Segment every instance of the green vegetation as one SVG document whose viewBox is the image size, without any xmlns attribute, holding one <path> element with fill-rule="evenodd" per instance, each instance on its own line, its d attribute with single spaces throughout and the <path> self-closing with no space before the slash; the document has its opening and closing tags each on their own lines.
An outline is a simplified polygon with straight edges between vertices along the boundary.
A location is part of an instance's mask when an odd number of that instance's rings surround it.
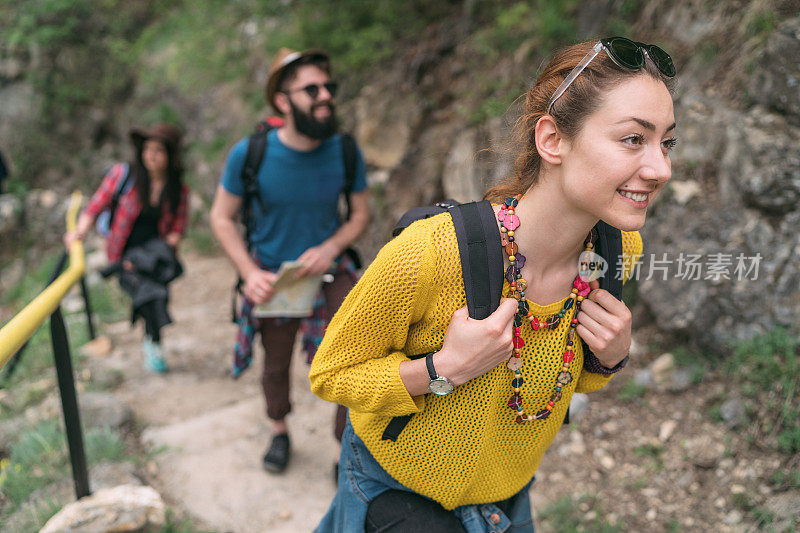
<svg viewBox="0 0 800 533">
<path fill-rule="evenodd" d="M 602 518 L 603 514 L 596 499 L 589 495 L 584 495 L 576 499 L 566 496 L 561 497 L 555 502 L 545 507 L 538 513 L 541 520 L 547 529 L 564 533 L 590 532 L 597 533 L 615 533 L 625 531 L 619 525 L 613 524 Z M 581 508 L 594 510 L 591 514 Z"/>
<path fill-rule="evenodd" d="M 577 38 L 576 14 L 579 3 L 575 0 L 548 1 L 544 0 L 517 1 L 509 6 L 495 6 L 491 9 L 487 9 L 489 20 L 484 29 L 476 33 L 475 41 L 478 51 L 490 58 L 495 58 L 500 54 L 514 51 L 527 41 L 541 53 L 546 55 L 558 45 Z"/>
<path fill-rule="evenodd" d="M 800 363 L 797 337 L 792 333 L 783 329 L 773 329 L 767 333 L 736 345 L 733 349 L 733 354 L 726 363 L 726 369 L 731 379 L 741 385 L 741 389 L 748 399 L 747 409 L 753 414 L 749 418 L 754 421 L 753 429 L 758 436 L 783 453 L 794 454 L 800 452 Z"/>
<path fill-rule="evenodd" d="M 775 12 L 767 8 L 763 8 L 754 12 L 747 18 L 746 29 L 746 35 L 750 37 L 754 37 L 763 43 L 774 30 L 777 25 L 777 16 Z"/>
<path fill-rule="evenodd" d="M 11 446 L 9 457 L 0 460 L 0 491 L 5 502 L 0 510 L 0 522 L 8 517 L 36 490 L 59 480 L 70 478 L 70 467 L 65 434 L 59 420 L 48 420 L 40 423 L 23 434 L 16 443 Z M 116 433 L 108 429 L 88 429 L 84 434 L 87 460 L 90 465 L 105 461 L 119 461 L 127 459 L 124 444 Z"/>
<path fill-rule="evenodd" d="M 166 512 L 166 518 L 165 525 L 160 529 L 158 533 L 214 533 L 213 531 L 207 530 L 199 530 L 194 526 L 189 518 L 179 519 L 173 510 L 168 508 Z"/>
<path fill-rule="evenodd" d="M 644 385 L 637 384 L 633 378 L 631 378 L 623 385 L 618 394 L 618 398 L 623 401 L 629 401 L 641 398 L 647 393 L 647 387 Z"/>
<path fill-rule="evenodd" d="M 48 394 L 52 393 L 51 382 L 55 377 L 49 321 L 45 320 L 29 341 L 10 379 L 6 379 L 5 372 L 0 373 L 0 383 L 12 393 L 0 400 L 0 419 L 11 417 L 20 413 L 29 406 L 39 402 Z M 111 280 L 89 287 L 89 297 L 94 315 L 95 325 L 116 322 L 127 318 L 129 311 L 128 305 L 119 303 L 125 301 L 117 284 Z M 14 309 L 21 309 L 36 297 L 45 287 L 58 259 L 58 255 L 51 255 L 42 260 L 37 268 L 3 296 L 2 303 Z M 70 314 L 63 311 L 74 366 L 77 367 L 83 358 L 78 349 L 90 340 L 84 311 L 82 308 L 77 312 Z"/>
<path fill-rule="evenodd" d="M 676 367 L 684 368 L 688 370 L 691 383 L 695 385 L 699 384 L 703 382 L 707 373 L 711 370 L 713 358 L 702 354 L 685 346 L 677 346 L 672 351 Z"/>
<path fill-rule="evenodd" d="M 790 470 L 780 470 L 775 472 L 770 478 L 773 484 L 780 487 L 795 488 L 800 489 L 800 469 L 796 469 Z"/>
</svg>

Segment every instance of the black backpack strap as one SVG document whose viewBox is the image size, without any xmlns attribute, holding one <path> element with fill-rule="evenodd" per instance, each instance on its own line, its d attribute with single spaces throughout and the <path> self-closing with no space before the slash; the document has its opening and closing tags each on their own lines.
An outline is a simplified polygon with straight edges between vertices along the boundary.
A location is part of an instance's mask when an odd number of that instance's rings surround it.
<svg viewBox="0 0 800 533">
<path fill-rule="evenodd" d="M 131 175 L 130 165 L 126 163 L 122 163 L 124 166 L 124 174 L 115 185 L 115 188 L 113 193 L 109 210 L 108 228 L 112 227 L 115 214 L 120 198 L 123 193 Z"/>
<path fill-rule="evenodd" d="M 499 231 L 493 209 L 489 201 L 482 201 L 452 206 L 448 210 L 452 217 L 458 244 L 468 310 L 470 318 L 481 320 L 486 318 L 498 308 L 501 297 L 503 282 L 503 261 Z M 391 418 L 380 439 L 395 441 L 414 415 L 410 414 Z M 426 353 L 408 357 L 410 359 L 419 359 L 429 355 Z"/>
<path fill-rule="evenodd" d="M 347 213 L 346 220 L 350 220 L 351 212 L 350 194 L 354 186 L 356 176 L 358 159 L 356 142 L 352 136 L 346 133 L 341 133 L 342 156 L 345 174 L 345 181 L 342 193 L 344 194 L 347 207 Z"/>
<path fill-rule="evenodd" d="M 458 243 L 468 310 L 471 318 L 481 320 L 486 318 L 499 306 L 503 283 L 503 262 L 500 235 L 491 205 L 488 201 L 466 203 L 449 210 L 453 220 Z"/>
<path fill-rule="evenodd" d="M 267 145 L 267 136 L 271 129 L 265 129 L 254 133 L 249 137 L 245 159 L 241 174 L 241 180 L 243 184 L 244 191 L 243 204 L 243 215 L 248 214 L 248 220 L 243 220 L 246 227 L 247 235 L 247 245 L 249 250 L 250 246 L 249 238 L 251 230 L 249 217 L 253 199 L 257 200 L 263 209 L 264 206 L 258 186 L 257 175 L 266 153 Z"/>
<path fill-rule="evenodd" d="M 245 160 L 240 176 L 244 189 L 244 193 L 241 210 L 241 219 L 245 229 L 245 244 L 249 253 L 252 248 L 251 238 L 253 230 L 252 201 L 257 200 L 263 211 L 264 206 L 257 182 L 257 175 L 266 153 L 267 147 L 267 135 L 274 128 L 268 127 L 263 128 L 259 127 L 256 132 L 249 136 Z M 243 282 L 242 278 L 237 276 L 237 280 L 232 294 L 232 320 L 235 324 L 238 318 L 237 307 L 237 294 L 241 292 Z"/>
<path fill-rule="evenodd" d="M 620 259 L 622 256 L 622 239 L 620 230 L 600 220 L 595 226 L 598 236 L 596 244 L 596 252 L 608 263 L 609 267 L 608 272 L 599 280 L 600 288 L 608 291 L 618 299 L 622 299 L 622 274 L 619 270 L 622 265 Z"/>
<path fill-rule="evenodd" d="M 609 266 L 608 270 L 604 276 L 600 278 L 599 283 L 600 288 L 606 290 L 619 300 L 622 300 L 622 288 L 623 288 L 621 267 L 622 247 L 622 238 L 620 230 L 601 221 L 594 226 L 597 233 L 597 240 L 595 244 L 595 252 L 599 255 L 607 262 Z M 581 339 L 584 355 L 584 362 L 589 355 L 593 355 L 588 345 Z"/>
</svg>

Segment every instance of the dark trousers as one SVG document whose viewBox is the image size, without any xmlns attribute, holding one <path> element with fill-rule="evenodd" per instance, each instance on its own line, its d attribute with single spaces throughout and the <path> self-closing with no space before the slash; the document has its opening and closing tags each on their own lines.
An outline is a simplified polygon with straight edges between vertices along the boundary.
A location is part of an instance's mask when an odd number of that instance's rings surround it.
<svg viewBox="0 0 800 533">
<path fill-rule="evenodd" d="M 294 344 L 300 323 L 300 319 L 294 318 L 289 320 L 261 319 L 261 339 L 265 352 L 265 360 L 262 376 L 262 386 L 266 400 L 267 416 L 273 420 L 283 420 L 291 410 L 290 393 L 290 368 Z M 337 274 L 332 283 L 323 284 L 323 290 L 325 294 L 328 316 L 332 317 L 354 285 L 347 274 Z M 335 421 L 335 437 L 340 441 L 345 428 L 346 418 L 346 408 L 340 405 L 337 410 Z"/>
<path fill-rule="evenodd" d="M 160 335 L 161 323 L 158 317 L 158 311 L 156 307 L 160 302 L 150 301 L 145 304 L 140 308 L 139 313 L 142 317 L 144 321 L 146 335 L 155 343 L 160 343 L 161 338 Z"/>
</svg>

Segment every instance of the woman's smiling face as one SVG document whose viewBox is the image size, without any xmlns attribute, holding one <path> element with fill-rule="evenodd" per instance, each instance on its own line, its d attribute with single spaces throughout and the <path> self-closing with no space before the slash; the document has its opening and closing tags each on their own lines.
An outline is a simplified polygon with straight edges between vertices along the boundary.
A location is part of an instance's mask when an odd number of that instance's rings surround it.
<svg viewBox="0 0 800 533">
<path fill-rule="evenodd" d="M 644 225 L 647 207 L 671 176 L 670 150 L 675 143 L 674 135 L 675 125 L 672 97 L 664 83 L 645 74 L 629 79 L 604 94 L 601 106 L 587 117 L 578 135 L 573 139 L 565 142 L 565 149 L 562 153 L 562 172 L 564 193 L 574 205 L 613 226 L 626 231 L 638 230 Z"/>
</svg>

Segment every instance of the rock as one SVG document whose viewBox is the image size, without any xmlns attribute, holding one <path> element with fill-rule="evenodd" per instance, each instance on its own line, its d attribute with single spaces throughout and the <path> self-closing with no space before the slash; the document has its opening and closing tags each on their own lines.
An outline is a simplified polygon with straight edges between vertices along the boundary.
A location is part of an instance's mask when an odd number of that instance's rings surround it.
<svg viewBox="0 0 800 533">
<path fill-rule="evenodd" d="M 116 429 L 126 425 L 133 420 L 133 412 L 129 405 L 112 394 L 98 392 L 86 391 L 78 394 L 81 422 L 84 427 L 105 427 Z M 60 399 L 55 395 L 47 398 L 37 408 L 29 409 L 25 416 L 32 421 L 36 421 L 57 416 L 63 416 L 61 408 Z"/>
<path fill-rule="evenodd" d="M 85 356 L 97 358 L 106 356 L 112 351 L 112 344 L 111 339 L 107 336 L 103 335 L 96 338 L 80 347 L 79 349 Z"/>
<path fill-rule="evenodd" d="M 676 368 L 672 374 L 672 381 L 669 388 L 671 392 L 675 392 L 677 393 L 687 391 L 691 386 L 691 372 L 686 368 Z"/>
<path fill-rule="evenodd" d="M 385 169 L 381 169 L 367 172 L 367 182 L 369 187 L 380 186 L 384 186 L 388 181 L 390 176 L 390 172 Z"/>
<path fill-rule="evenodd" d="M 657 514 L 656 510 L 651 508 L 646 512 L 645 517 L 649 522 L 652 522 L 656 520 Z"/>
<path fill-rule="evenodd" d="M 698 183 L 694 181 L 670 181 L 668 185 L 676 202 L 681 205 L 685 205 L 693 198 L 701 193 L 702 189 Z"/>
<path fill-rule="evenodd" d="M 705 469 L 710 469 L 715 468 L 725 449 L 723 444 L 713 439 L 708 435 L 702 435 L 702 436 L 691 439 L 686 442 L 686 449 L 688 457 L 691 463 L 700 468 Z"/>
<path fill-rule="evenodd" d="M 670 438 L 677 426 L 677 422 L 674 420 L 667 420 L 661 424 L 659 431 L 659 440 L 662 442 L 666 442 Z"/>
<path fill-rule="evenodd" d="M 570 402 L 569 411 L 570 421 L 577 422 L 583 418 L 588 408 L 589 403 L 589 399 L 587 395 L 583 393 L 574 393 Z"/>
<path fill-rule="evenodd" d="M 86 265 L 87 271 L 96 271 L 101 269 L 108 264 L 108 259 L 107 255 L 104 250 L 96 250 L 86 255 Z"/>
<path fill-rule="evenodd" d="M 105 364 L 106 358 L 90 359 L 87 364 L 90 373 L 89 380 L 99 388 L 104 390 L 117 388 L 124 381 L 124 373 L 121 369 L 112 367 Z"/>
<path fill-rule="evenodd" d="M 651 387 L 654 383 L 653 375 L 652 370 L 648 368 L 649 369 L 642 369 L 635 372 L 633 379 L 635 384 L 639 386 L 647 387 Z"/>
<path fill-rule="evenodd" d="M 386 96 L 386 87 L 375 84 L 363 87 L 356 103 L 356 114 L 357 126 L 355 134 L 365 160 L 370 165 L 385 169 L 391 169 L 400 164 L 409 148 L 412 135 L 421 117 L 421 110 L 414 100 L 413 93 L 409 92 L 405 99 L 397 98 L 390 107 L 380 104 Z M 386 79 L 381 83 L 385 85 L 396 83 L 395 81 Z"/>
<path fill-rule="evenodd" d="M 800 120 L 800 17 L 796 17 L 781 24 L 769 37 L 758 58 L 754 63 L 756 67 L 751 77 L 749 92 L 754 101 Z"/>
<path fill-rule="evenodd" d="M 453 198 L 463 203 L 480 199 L 485 188 L 480 178 L 476 162 L 477 129 L 468 129 L 459 134 L 454 141 L 445 164 L 442 180 L 445 198 Z"/>
<path fill-rule="evenodd" d="M 6 234 L 13 231 L 20 229 L 22 209 L 22 205 L 19 199 L 15 196 L 11 194 L 0 195 L 0 235 Z"/>
<path fill-rule="evenodd" d="M 733 510 L 725 516 L 724 521 L 727 525 L 735 525 L 741 523 L 743 516 L 741 512 L 737 510 Z"/>
<path fill-rule="evenodd" d="M 649 367 L 653 377 L 654 382 L 658 384 L 666 384 L 671 377 L 672 370 L 674 369 L 674 356 L 670 353 L 664 353 L 651 363 Z"/>
<path fill-rule="evenodd" d="M 744 402 L 738 398 L 731 398 L 723 403 L 720 407 L 720 415 L 727 426 L 732 429 L 740 426 L 746 422 L 746 416 Z"/>
<path fill-rule="evenodd" d="M 96 392 L 85 392 L 79 395 L 79 403 L 81 411 L 82 419 L 87 426 L 96 427 L 107 427 L 116 429 L 126 425 L 133 420 L 133 412 L 129 405 L 112 394 Z"/>
<path fill-rule="evenodd" d="M 161 528 L 165 523 L 165 505 L 159 494 L 151 487 L 128 485 L 123 485 L 108 489 L 102 489 L 76 502 L 70 503 L 49 520 L 41 530 L 41 533 L 74 533 L 106 531 L 138 531 Z"/>
</svg>

